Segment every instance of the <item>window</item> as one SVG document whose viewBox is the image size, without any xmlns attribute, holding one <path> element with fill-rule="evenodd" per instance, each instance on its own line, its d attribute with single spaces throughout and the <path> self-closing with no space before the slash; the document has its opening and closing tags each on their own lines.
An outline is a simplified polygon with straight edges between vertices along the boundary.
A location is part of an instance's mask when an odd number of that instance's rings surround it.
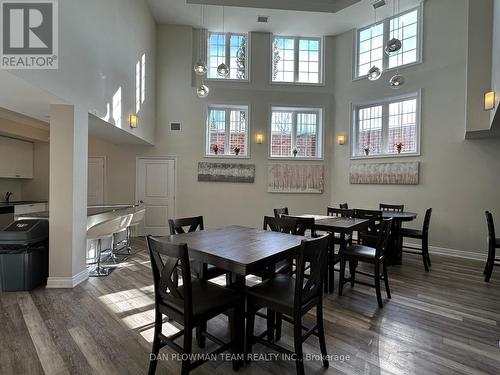
<svg viewBox="0 0 500 375">
<path fill-rule="evenodd" d="M 210 32 L 208 39 L 208 70 L 207 77 L 210 79 L 221 79 L 244 80 L 248 80 L 248 58 L 247 54 L 248 38 L 247 34 L 223 33 L 218 33 Z M 217 67 L 224 62 L 229 68 L 230 73 L 225 79 L 217 74 Z"/>
<path fill-rule="evenodd" d="M 414 93 L 412 94 L 361 105 L 353 105 L 353 131 L 352 158 L 385 156 L 410 155 L 418 155 L 420 151 L 419 143 L 420 135 L 420 93 Z"/>
<path fill-rule="evenodd" d="M 421 56 L 421 7 L 418 7 L 370 26 L 358 30 L 357 35 L 356 64 L 356 70 L 355 77 L 357 78 L 366 76 L 370 68 L 374 65 L 384 70 L 388 69 L 392 69 L 414 63 L 420 62 Z M 386 43 L 394 37 L 402 41 L 402 48 L 396 53 L 390 56 L 387 55 L 384 50 Z"/>
<path fill-rule="evenodd" d="M 206 156 L 213 156 L 217 155 L 222 156 L 247 157 L 250 155 L 248 147 L 249 147 L 248 110 L 248 106 L 217 106 L 209 106 L 208 110 L 207 129 Z"/>
<path fill-rule="evenodd" d="M 318 108 L 298 108 L 272 107 L 270 137 L 270 158 L 289 158 L 293 157 L 309 159 L 322 159 L 322 109 Z M 294 149 L 296 152 L 296 157 L 294 154 Z"/>
<path fill-rule="evenodd" d="M 146 79 L 146 57 L 144 53 L 136 64 L 136 114 L 140 112 L 141 106 L 145 101 Z"/>
<path fill-rule="evenodd" d="M 113 96 L 112 101 L 112 116 L 115 122 L 115 125 L 119 128 L 123 127 L 122 126 L 122 89 L 120 86 Z"/>
<path fill-rule="evenodd" d="M 322 63 L 321 38 L 279 37 L 274 37 L 272 45 L 272 82 L 280 82 L 317 84 L 322 82 Z"/>
</svg>

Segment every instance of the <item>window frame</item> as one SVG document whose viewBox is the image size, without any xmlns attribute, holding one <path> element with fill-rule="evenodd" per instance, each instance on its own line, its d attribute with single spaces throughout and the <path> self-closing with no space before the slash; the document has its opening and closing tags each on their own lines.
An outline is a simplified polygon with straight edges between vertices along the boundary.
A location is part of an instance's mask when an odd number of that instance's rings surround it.
<svg viewBox="0 0 500 375">
<path fill-rule="evenodd" d="M 276 104 L 271 104 L 269 107 L 268 122 L 268 160 L 287 160 L 310 161 L 323 161 L 325 158 L 324 152 L 325 152 L 324 142 L 325 138 L 325 125 L 324 121 L 325 111 L 325 106 L 284 105 Z M 287 156 L 272 156 L 272 117 L 274 109 L 281 111 L 285 111 L 294 112 L 292 127 L 292 143 L 291 148 L 293 149 L 296 143 L 297 125 L 297 113 L 314 113 L 318 114 L 319 119 L 318 123 L 319 129 L 317 132 L 317 156 L 315 157 L 306 157 L 300 156 L 294 157 L 293 155 Z"/>
<path fill-rule="evenodd" d="M 424 27 L 423 23 L 424 1 L 417 6 L 380 21 L 371 24 L 361 28 L 355 29 L 354 42 L 354 47 L 353 49 L 354 53 L 352 71 L 352 80 L 355 81 L 366 79 L 368 74 L 358 76 L 359 48 L 359 37 L 361 32 L 381 23 L 384 23 L 383 42 L 383 49 L 389 40 L 390 30 L 390 22 L 391 20 L 417 10 L 417 44 L 416 48 L 417 56 L 417 60 L 414 62 L 389 68 L 389 57 L 384 51 L 382 52 L 383 56 L 383 72 L 391 72 L 420 64 L 423 62 L 423 37 Z"/>
<path fill-rule="evenodd" d="M 250 126 L 251 104 L 227 104 L 213 103 L 207 105 L 205 108 L 205 126 L 204 157 L 207 158 L 239 159 L 251 159 L 251 141 L 250 137 L 251 135 Z M 245 146 L 247 150 L 247 155 L 223 154 L 210 154 L 210 148 L 209 141 L 210 137 L 209 128 L 209 115 L 211 109 L 218 110 L 226 110 L 225 123 L 226 142 L 230 135 L 230 114 L 227 113 L 233 110 L 245 110 L 247 114 L 246 117 L 246 142 Z"/>
<path fill-rule="evenodd" d="M 360 102 L 355 102 L 351 103 L 351 119 L 350 132 L 349 136 L 351 140 L 350 145 L 350 160 L 378 159 L 383 158 L 395 158 L 416 157 L 421 156 L 422 124 L 421 122 L 422 104 L 422 89 L 419 90 L 395 96 L 387 97 L 379 100 Z M 416 151 L 412 153 L 392 153 L 361 155 L 354 154 L 358 148 L 358 131 L 359 127 L 357 115 L 359 110 L 365 108 L 379 105 L 382 106 L 382 135 L 383 147 L 387 145 L 387 131 L 389 127 L 389 118 L 388 109 L 390 104 L 397 102 L 403 101 L 416 98 L 416 116 L 415 120 L 416 126 Z"/>
<path fill-rule="evenodd" d="M 270 43 L 270 54 L 269 83 L 272 85 L 284 85 L 307 86 L 325 86 L 325 55 L 324 51 L 325 41 L 325 37 L 309 37 L 291 36 L 271 34 Z M 273 81 L 273 62 L 274 42 L 275 38 L 290 39 L 294 39 L 294 81 Z M 299 40 L 314 40 L 319 41 L 320 48 L 319 55 L 319 82 L 317 83 L 301 82 L 297 81 L 299 74 Z"/>
<path fill-rule="evenodd" d="M 215 82 L 238 82 L 249 83 L 250 79 L 251 43 L 251 32 L 246 33 L 230 32 L 207 31 L 207 44 L 206 53 L 207 69 L 209 69 L 210 53 L 210 36 L 213 34 L 225 34 L 225 61 L 226 65 L 230 68 L 230 48 L 230 40 L 231 36 L 242 36 L 246 37 L 247 42 L 246 51 L 246 75 L 245 79 L 223 78 L 219 77 L 215 78 L 208 78 L 208 71 L 206 75 L 205 81 L 210 82 L 210 81 Z"/>
</svg>

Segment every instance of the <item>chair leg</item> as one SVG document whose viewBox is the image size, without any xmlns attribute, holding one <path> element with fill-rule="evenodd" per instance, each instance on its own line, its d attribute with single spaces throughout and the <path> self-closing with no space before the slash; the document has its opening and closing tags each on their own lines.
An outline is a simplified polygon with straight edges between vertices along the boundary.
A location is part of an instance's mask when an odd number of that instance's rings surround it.
<svg viewBox="0 0 500 375">
<path fill-rule="evenodd" d="M 332 293 L 334 292 L 334 269 L 335 263 L 334 265 L 335 253 L 335 248 L 333 244 L 332 243 L 332 247 L 329 252 L 328 267 L 328 276 L 329 292 Z"/>
<path fill-rule="evenodd" d="M 150 362 L 148 371 L 148 375 L 154 375 L 156 371 L 158 359 L 158 356 L 160 348 L 160 340 L 159 335 L 162 330 L 162 317 L 161 313 L 156 312 L 155 315 L 155 324 L 154 337 L 152 349 L 150 357 Z"/>
<path fill-rule="evenodd" d="M 297 375 L 304 375 L 303 351 L 302 348 L 302 323 L 301 318 L 297 318 L 299 319 L 294 319 L 294 347 L 296 358 L 296 369 Z"/>
<path fill-rule="evenodd" d="M 388 275 L 387 268 L 387 259 L 384 259 L 383 268 L 383 274 L 385 286 L 387 297 L 389 299 L 391 299 L 391 295 L 389 285 Z"/>
<path fill-rule="evenodd" d="M 487 270 L 486 269 L 485 280 L 487 282 L 489 282 L 490 279 L 493 271 L 494 265 L 494 261 L 491 261 Z"/>
<path fill-rule="evenodd" d="M 183 354 L 185 354 L 187 358 L 182 361 L 182 367 L 181 374 L 184 375 L 188 375 L 190 371 L 191 363 L 190 359 L 190 354 L 192 354 L 192 330 L 191 326 L 188 325 L 184 327 L 184 337 Z"/>
<path fill-rule="evenodd" d="M 375 264 L 375 274 L 374 272 L 375 280 L 375 286 L 378 304 L 380 308 L 383 308 L 383 304 L 381 295 L 380 276 L 380 262 L 376 261 Z"/>
<path fill-rule="evenodd" d="M 232 363 L 233 371 L 238 371 L 240 366 L 239 361 L 237 358 L 239 354 L 239 342 L 243 336 L 238 330 L 239 325 L 240 326 L 237 322 L 238 319 L 242 319 L 244 316 L 240 310 L 240 308 L 234 308 L 229 315 L 229 321 L 231 337 L 233 358 Z"/>
<path fill-rule="evenodd" d="M 281 337 L 282 329 L 282 313 L 276 313 L 276 326 L 275 341 L 279 341 Z"/>
<path fill-rule="evenodd" d="M 339 287 L 339 296 L 342 296 L 343 292 L 343 287 L 345 279 L 345 270 L 346 260 L 342 257 L 341 256 L 340 263 L 340 268 Z"/>
<path fill-rule="evenodd" d="M 424 267 L 426 272 L 429 272 L 429 268 L 430 264 L 429 264 L 428 245 L 427 243 L 424 239 L 422 242 L 422 256 Z"/>
<path fill-rule="evenodd" d="M 317 317 L 318 337 L 319 339 L 321 352 L 323 360 L 323 364 L 324 368 L 328 368 L 329 366 L 328 358 L 327 354 L 325 336 L 324 332 L 323 319 L 323 312 L 322 299 L 316 307 L 317 311 Z"/>
<path fill-rule="evenodd" d="M 355 279 L 356 269 L 358 262 L 354 260 L 350 260 L 352 261 L 349 261 L 349 266 L 350 274 L 351 278 L 350 279 L 351 287 L 354 287 L 355 283 Z"/>
<path fill-rule="evenodd" d="M 255 316 L 256 312 L 255 311 L 255 306 L 248 302 L 247 313 L 246 338 L 246 345 L 245 358 L 247 362 L 250 362 L 250 356 L 252 353 L 252 349 L 254 338 L 254 334 Z"/>
<path fill-rule="evenodd" d="M 276 317 L 276 313 L 268 308 L 267 311 L 267 338 L 270 342 L 274 340 L 274 336 Z"/>
<path fill-rule="evenodd" d="M 202 323 L 196 327 L 196 336 L 197 344 L 199 348 L 205 348 L 206 339 L 205 335 L 207 328 L 207 322 Z"/>
</svg>

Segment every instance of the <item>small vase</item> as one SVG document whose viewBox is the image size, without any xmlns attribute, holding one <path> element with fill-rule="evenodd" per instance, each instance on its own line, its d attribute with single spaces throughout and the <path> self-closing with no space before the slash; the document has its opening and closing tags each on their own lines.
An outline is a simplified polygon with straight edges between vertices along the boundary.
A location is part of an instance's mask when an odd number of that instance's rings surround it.
<svg viewBox="0 0 500 375">
<path fill-rule="evenodd" d="M 298 153 L 298 151 L 297 150 L 293 150 L 293 156 L 296 157 Z"/>
<path fill-rule="evenodd" d="M 235 150 L 235 155 L 238 156 L 240 152 L 239 150 Z"/>
<path fill-rule="evenodd" d="M 365 149 L 364 151 L 366 156 L 369 156 L 370 150 Z"/>
<path fill-rule="evenodd" d="M 402 150 L 401 148 L 397 148 L 397 153 L 400 154 L 401 154 Z"/>
</svg>

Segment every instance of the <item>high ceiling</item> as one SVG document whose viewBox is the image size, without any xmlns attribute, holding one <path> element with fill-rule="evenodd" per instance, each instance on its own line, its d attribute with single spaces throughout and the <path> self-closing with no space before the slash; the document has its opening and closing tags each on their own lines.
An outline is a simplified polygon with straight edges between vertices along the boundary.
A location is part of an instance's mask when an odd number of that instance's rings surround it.
<svg viewBox="0 0 500 375">
<path fill-rule="evenodd" d="M 217 0 L 224 4 L 231 3 L 239 6 L 225 6 L 225 30 L 236 32 L 261 31 L 284 35 L 318 36 L 339 34 L 354 28 L 364 26 L 374 22 L 374 11 L 372 5 L 372 0 L 362 0 L 336 13 L 327 13 L 304 11 L 268 9 L 246 7 L 240 6 L 244 3 L 250 4 L 257 0 Z M 185 0 L 148 0 L 153 15 L 159 24 L 171 24 L 188 25 L 201 28 L 201 5 L 195 4 L 187 4 Z M 204 5 L 204 27 L 212 31 L 222 31 L 222 6 Z M 392 15 L 393 9 L 393 0 L 386 0 L 387 4 L 377 10 L 377 19 L 381 19 Z M 418 5 L 422 0 L 400 0 L 400 7 L 402 11 Z M 257 16 L 269 16 L 269 23 L 265 24 L 257 22 Z M 280 3 L 280 8 L 284 2 L 280 0 L 266 0 L 270 3 Z M 345 4 L 352 3 L 348 0 Z M 208 2 L 218 2 L 213 0 Z M 334 2 L 339 0 L 330 0 Z"/>
</svg>

